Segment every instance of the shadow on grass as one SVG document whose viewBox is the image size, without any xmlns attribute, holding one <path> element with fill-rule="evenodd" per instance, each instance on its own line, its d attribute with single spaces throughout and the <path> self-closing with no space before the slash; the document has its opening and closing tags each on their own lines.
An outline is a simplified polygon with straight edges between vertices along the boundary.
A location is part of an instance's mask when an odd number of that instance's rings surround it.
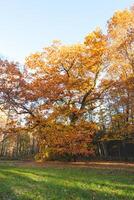
<svg viewBox="0 0 134 200">
<path fill-rule="evenodd" d="M 104 176 L 98 175 L 98 171 L 92 172 L 88 171 L 76 170 L 68 169 L 64 170 L 64 169 L 60 170 L 54 169 L 32 169 L 12 168 L 9 167 L 0 169 L 0 174 L 2 178 L 0 178 L 0 200 L 50 200 L 81 200 L 123 200 L 134 200 L 132 185 L 129 185 L 128 180 L 124 180 L 121 176 L 118 181 L 114 185 L 113 181 L 112 176 Z"/>
</svg>

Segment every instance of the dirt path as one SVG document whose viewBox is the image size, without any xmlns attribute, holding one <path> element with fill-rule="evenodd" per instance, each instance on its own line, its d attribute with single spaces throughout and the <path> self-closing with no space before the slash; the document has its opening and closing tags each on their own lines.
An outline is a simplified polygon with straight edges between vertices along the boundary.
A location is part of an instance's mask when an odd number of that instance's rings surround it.
<svg viewBox="0 0 134 200">
<path fill-rule="evenodd" d="M 68 167 L 75 168 L 87 168 L 110 169 L 123 169 L 127 170 L 134 171 L 134 163 L 118 162 L 105 162 L 101 161 L 97 162 L 67 162 L 49 161 L 44 162 L 26 161 L 0 161 L 0 165 L 6 164 L 7 165 L 13 166 L 28 167 L 49 167 L 64 168 Z"/>
</svg>

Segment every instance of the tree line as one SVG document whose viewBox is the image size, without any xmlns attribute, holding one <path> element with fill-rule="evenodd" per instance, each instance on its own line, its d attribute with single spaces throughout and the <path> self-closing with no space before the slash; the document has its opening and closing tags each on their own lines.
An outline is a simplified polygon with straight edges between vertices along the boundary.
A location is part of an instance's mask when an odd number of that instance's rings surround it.
<svg viewBox="0 0 134 200">
<path fill-rule="evenodd" d="M 83 43 L 79 44 L 65 45 L 59 41 L 55 41 L 49 46 L 44 48 L 42 51 L 34 53 L 27 57 L 24 67 L 17 63 L 2 59 L 0 61 L 0 103 L 1 117 L 0 121 L 1 125 L 0 130 L 0 158 L 30 158 L 34 157 L 37 159 L 78 159 L 89 158 L 102 153 L 102 144 L 103 148 L 103 154 L 106 155 L 107 151 L 104 147 L 104 141 L 129 141 L 134 142 L 134 8 L 115 12 L 107 24 L 107 33 L 103 33 L 100 28 L 88 34 L 84 39 Z"/>
</svg>

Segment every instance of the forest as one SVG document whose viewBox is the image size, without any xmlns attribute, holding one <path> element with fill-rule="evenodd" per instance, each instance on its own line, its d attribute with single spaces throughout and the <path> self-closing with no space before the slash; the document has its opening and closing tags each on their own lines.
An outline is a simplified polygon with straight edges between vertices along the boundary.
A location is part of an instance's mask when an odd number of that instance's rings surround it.
<svg viewBox="0 0 134 200">
<path fill-rule="evenodd" d="M 40 52 L 36 52 L 26 57 L 24 65 L 1 58 L 0 61 L 0 148 L 0 159 L 25 159 L 48 160 L 67 160 L 114 159 L 134 159 L 134 6 L 129 9 L 115 12 L 111 18 L 107 23 L 107 30 L 103 31 L 98 27 L 92 32 L 85 36 L 82 43 L 66 45 L 55 39 L 50 46 L 43 48 Z"/>
</svg>

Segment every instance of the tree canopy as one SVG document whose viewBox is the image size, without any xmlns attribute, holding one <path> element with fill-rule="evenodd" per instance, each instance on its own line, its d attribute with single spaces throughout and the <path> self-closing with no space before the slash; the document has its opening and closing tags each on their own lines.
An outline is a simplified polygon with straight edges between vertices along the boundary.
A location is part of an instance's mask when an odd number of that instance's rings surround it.
<svg viewBox="0 0 134 200">
<path fill-rule="evenodd" d="M 23 70 L 18 63 L 0 59 L 0 105 L 1 113 L 4 113 L 2 120 L 0 131 L 1 136 L 0 153 L 1 156 L 11 156 L 18 157 L 36 155 L 36 158 L 45 158 L 57 156 L 76 157 L 87 157 L 95 153 L 95 148 L 94 141 L 98 132 L 104 132 L 101 136 L 101 140 L 121 139 L 134 138 L 134 8 L 116 12 L 108 22 L 106 35 L 99 29 L 97 29 L 86 36 L 81 44 L 64 45 L 59 41 L 55 41 L 49 46 L 44 48 L 42 51 L 34 53 L 27 57 Z"/>
</svg>

